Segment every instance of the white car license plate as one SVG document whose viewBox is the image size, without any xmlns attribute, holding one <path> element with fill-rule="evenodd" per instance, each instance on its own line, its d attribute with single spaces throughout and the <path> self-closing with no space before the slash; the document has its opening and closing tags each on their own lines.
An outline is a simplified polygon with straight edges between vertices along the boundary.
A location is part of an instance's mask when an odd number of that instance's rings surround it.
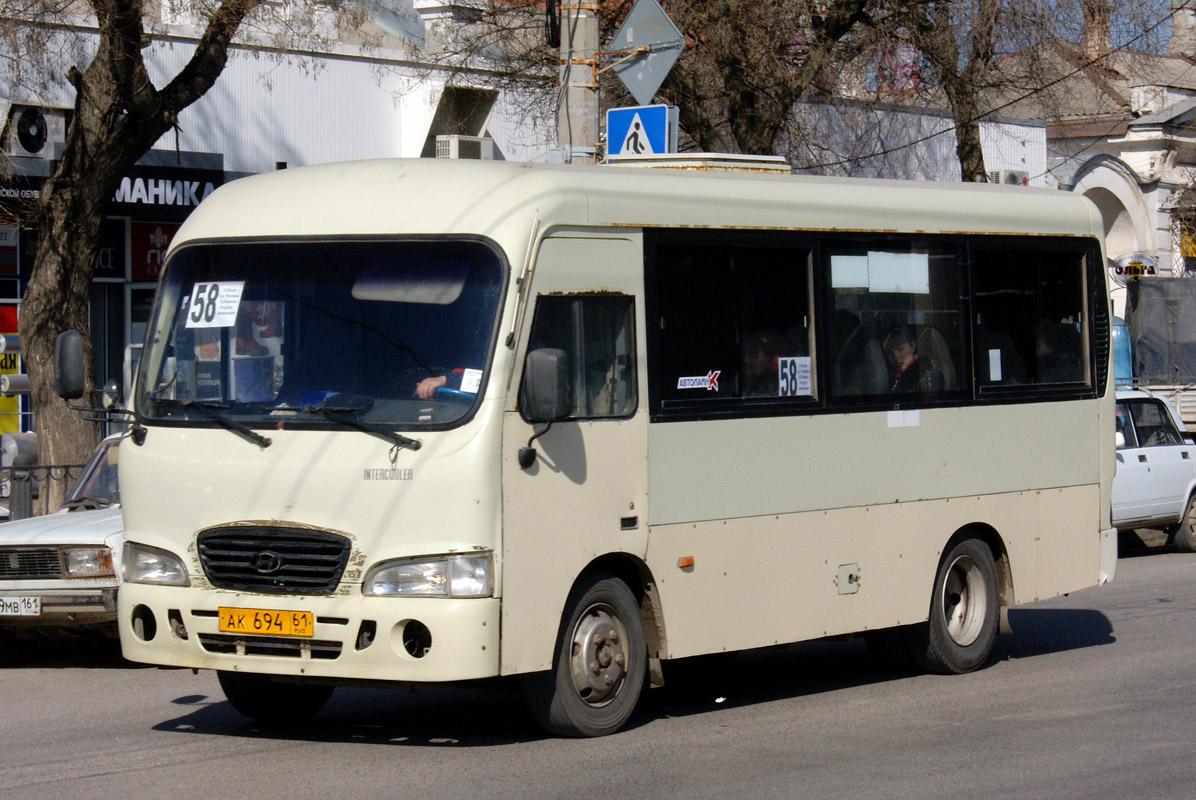
<svg viewBox="0 0 1196 800">
<path fill-rule="evenodd" d="M 0 597 L 0 616 L 40 616 L 41 609 L 39 596 L 17 596 L 13 597 Z"/>
</svg>

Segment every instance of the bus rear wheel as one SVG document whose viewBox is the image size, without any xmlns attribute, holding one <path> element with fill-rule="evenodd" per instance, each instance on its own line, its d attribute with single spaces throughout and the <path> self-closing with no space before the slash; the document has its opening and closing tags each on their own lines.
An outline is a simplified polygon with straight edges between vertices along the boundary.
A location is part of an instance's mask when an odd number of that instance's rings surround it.
<svg viewBox="0 0 1196 800">
<path fill-rule="evenodd" d="M 956 543 L 941 561 L 935 581 L 928 623 L 908 628 L 910 652 L 921 667 L 927 671 L 945 674 L 965 673 L 980 668 L 990 655 L 998 625 L 999 606 L 995 560 L 989 547 L 979 539 L 969 538 Z"/>
<path fill-rule="evenodd" d="M 324 706 L 331 695 L 334 687 L 321 685 L 304 685 L 276 682 L 264 675 L 224 671 L 218 671 L 217 676 L 222 689 L 231 705 L 242 714 L 259 722 L 293 724 L 307 721 Z"/>
<path fill-rule="evenodd" d="M 630 588 L 622 581 L 610 575 L 594 574 L 574 588 L 560 629 L 553 670 L 528 676 L 524 688 L 529 706 L 537 722 L 550 733 L 561 736 L 594 737 L 613 733 L 623 726 L 635 708 L 643 688 L 647 659 L 646 642 L 638 603 Z"/>
</svg>

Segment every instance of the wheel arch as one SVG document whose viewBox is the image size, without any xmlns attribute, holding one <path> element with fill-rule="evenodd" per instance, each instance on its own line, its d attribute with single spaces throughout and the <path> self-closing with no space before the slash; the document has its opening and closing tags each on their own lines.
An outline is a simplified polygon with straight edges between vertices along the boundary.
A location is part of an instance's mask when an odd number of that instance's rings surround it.
<svg viewBox="0 0 1196 800">
<path fill-rule="evenodd" d="M 593 559 L 575 579 L 571 593 L 585 577 L 592 573 L 606 573 L 623 581 L 631 590 L 639 604 L 649 659 L 654 662 L 667 652 L 663 611 L 653 575 L 647 564 L 632 554 L 620 552 L 612 552 Z"/>
<path fill-rule="evenodd" d="M 1011 563 L 1006 543 L 997 530 L 989 524 L 981 522 L 972 522 L 957 529 L 944 545 L 940 553 L 940 566 L 947 553 L 960 541 L 970 538 L 978 539 L 986 545 L 992 554 L 996 570 L 998 600 L 1000 608 L 1000 633 L 1008 633 L 1007 608 L 1015 603 L 1015 597 Z"/>
</svg>

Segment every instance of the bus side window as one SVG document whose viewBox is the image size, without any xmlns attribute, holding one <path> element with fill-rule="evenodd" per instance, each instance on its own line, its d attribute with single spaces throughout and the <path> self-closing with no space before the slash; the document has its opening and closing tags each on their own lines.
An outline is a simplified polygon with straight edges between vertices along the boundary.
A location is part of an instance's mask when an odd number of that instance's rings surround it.
<svg viewBox="0 0 1196 800">
<path fill-rule="evenodd" d="M 1055 385 L 1089 382 L 1088 360 L 1080 324 L 1085 312 L 1084 289 L 1084 258 L 1079 252 L 1057 252 L 1023 249 L 997 249 L 980 246 L 973 253 L 973 287 L 975 295 L 976 331 L 974 341 L 980 386 L 1023 384 Z"/>
<path fill-rule="evenodd" d="M 538 296 L 529 343 L 529 351 L 540 348 L 558 348 L 569 354 L 573 370 L 572 378 L 576 405 L 570 419 L 620 418 L 632 415 L 637 405 L 633 298 L 620 296 Z"/>
</svg>

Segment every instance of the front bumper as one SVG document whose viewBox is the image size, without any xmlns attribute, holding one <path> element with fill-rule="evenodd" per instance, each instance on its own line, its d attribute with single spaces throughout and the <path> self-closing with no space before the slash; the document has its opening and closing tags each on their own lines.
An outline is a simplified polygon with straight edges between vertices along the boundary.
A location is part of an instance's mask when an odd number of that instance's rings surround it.
<svg viewBox="0 0 1196 800">
<path fill-rule="evenodd" d="M 0 589 L 0 628 L 15 628 L 30 629 L 56 627 L 60 628 L 105 626 L 116 623 L 118 587 L 75 589 L 54 587 L 38 589 Z M 20 609 L 22 598 L 38 598 L 40 610 L 35 614 L 23 613 Z"/>
<path fill-rule="evenodd" d="M 345 680 L 387 681 L 421 683 L 461 681 L 493 677 L 499 674 L 500 601 L 496 598 L 465 599 L 368 597 L 357 594 L 311 597 L 268 595 L 210 589 L 124 584 L 119 597 L 118 614 L 123 655 L 129 660 L 159 665 Z M 218 614 L 220 607 L 313 612 L 314 624 L 311 636 L 264 636 L 220 632 Z M 426 632 L 431 645 L 413 655 L 404 639 Z"/>
</svg>

